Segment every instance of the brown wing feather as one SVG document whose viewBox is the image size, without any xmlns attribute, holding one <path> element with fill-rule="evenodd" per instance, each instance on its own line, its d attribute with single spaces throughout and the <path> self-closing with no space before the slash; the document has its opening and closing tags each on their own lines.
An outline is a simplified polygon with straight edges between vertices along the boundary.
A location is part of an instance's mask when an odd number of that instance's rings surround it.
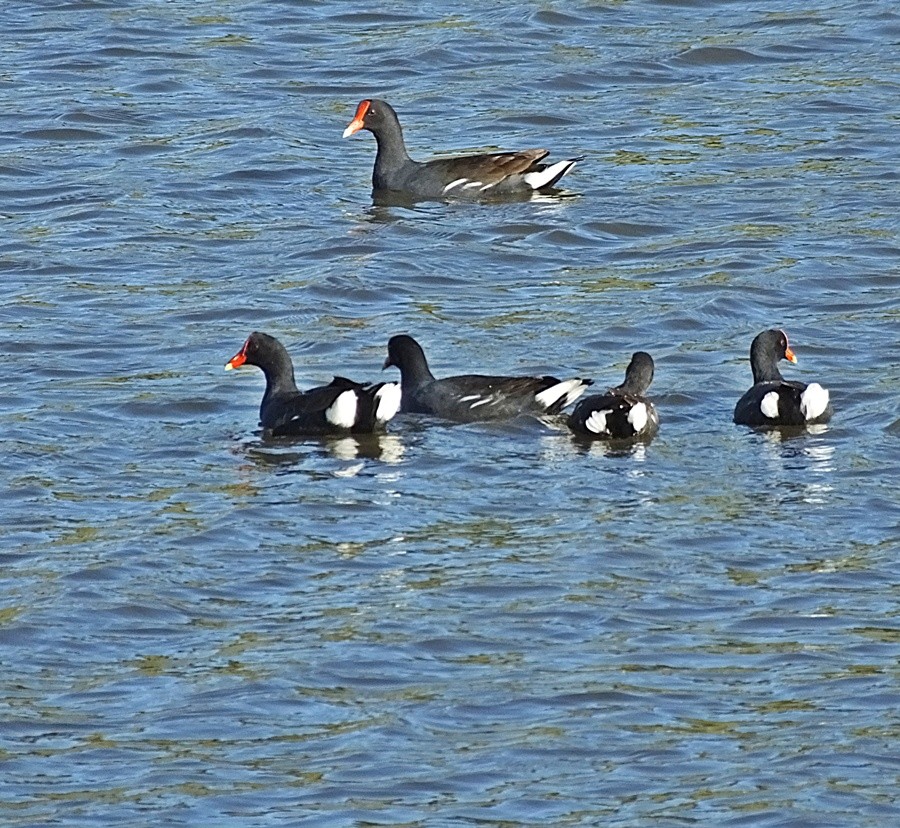
<svg viewBox="0 0 900 828">
<path fill-rule="evenodd" d="M 549 149 L 529 149 L 522 151 L 491 153 L 430 161 L 428 165 L 437 169 L 442 167 L 446 175 L 456 178 L 466 178 L 472 181 L 479 181 L 483 184 L 494 184 L 510 176 L 525 173 L 532 169 L 534 165 L 549 154 Z"/>
</svg>

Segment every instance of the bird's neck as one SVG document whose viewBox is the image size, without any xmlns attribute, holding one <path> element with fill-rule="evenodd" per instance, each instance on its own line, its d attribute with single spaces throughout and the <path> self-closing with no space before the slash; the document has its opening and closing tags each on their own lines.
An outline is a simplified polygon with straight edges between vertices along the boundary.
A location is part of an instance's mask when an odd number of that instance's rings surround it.
<svg viewBox="0 0 900 828">
<path fill-rule="evenodd" d="M 380 189 L 385 178 L 395 171 L 411 161 L 410 157 L 406 149 L 401 128 L 398 122 L 389 129 L 382 130 L 375 134 L 377 145 L 377 151 L 373 175 L 373 187 Z"/>
<path fill-rule="evenodd" d="M 261 405 L 261 411 L 266 408 L 273 398 L 285 394 L 299 393 L 296 385 L 293 367 L 289 358 L 277 359 L 273 363 L 262 368 L 266 381 L 266 388 Z"/>
<path fill-rule="evenodd" d="M 773 382 L 784 381 L 776 361 L 762 357 L 751 359 L 751 365 L 754 379 L 754 383 Z"/>
<path fill-rule="evenodd" d="M 423 386 L 436 380 L 430 369 L 424 356 L 409 361 L 401 373 L 401 390 L 403 394 L 413 393 Z"/>
<path fill-rule="evenodd" d="M 635 376 L 626 376 L 625 380 L 614 390 L 625 395 L 640 396 L 645 389 L 643 384 L 640 378 Z"/>
<path fill-rule="evenodd" d="M 776 365 L 756 366 L 753 372 L 755 384 L 770 382 L 781 382 L 785 380 Z"/>
</svg>

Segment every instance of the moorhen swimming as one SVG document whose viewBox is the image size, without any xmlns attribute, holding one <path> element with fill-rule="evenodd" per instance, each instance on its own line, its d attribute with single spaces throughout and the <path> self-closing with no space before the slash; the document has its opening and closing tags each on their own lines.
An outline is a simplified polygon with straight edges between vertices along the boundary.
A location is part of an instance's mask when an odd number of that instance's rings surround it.
<svg viewBox="0 0 900 828">
<path fill-rule="evenodd" d="M 401 373 L 401 411 L 428 414 L 459 422 L 511 419 L 523 414 L 541 415 L 557 413 L 577 399 L 593 380 L 576 378 L 561 381 L 554 377 L 463 375 L 436 379 L 431 372 L 422 348 L 416 340 L 407 335 L 396 335 L 389 340 L 387 358 L 383 367 L 397 366 Z"/>
<path fill-rule="evenodd" d="M 652 381 L 654 373 L 654 363 L 651 356 L 645 352 L 635 352 L 628 366 L 623 383 L 602 394 L 587 397 L 578 404 L 568 419 L 569 428 L 579 435 L 596 439 L 615 440 L 641 439 L 654 436 L 659 426 L 659 416 L 652 402 L 644 396 Z"/>
<path fill-rule="evenodd" d="M 431 199 L 456 197 L 477 198 L 531 193 L 552 188 L 581 158 L 571 158 L 551 164 L 541 163 L 550 151 L 543 149 L 478 154 L 419 162 L 411 159 L 406 149 L 397 113 L 387 102 L 377 99 L 368 99 L 360 102 L 353 119 L 342 134 L 345 138 L 363 129 L 373 132 L 378 145 L 372 180 L 373 190 L 401 192 L 418 198 Z"/>
<path fill-rule="evenodd" d="M 259 367 L 266 377 L 266 388 L 260 408 L 260 424 L 267 436 L 310 435 L 359 433 L 369 433 L 383 429 L 385 425 L 399 410 L 401 393 L 398 383 L 361 384 L 342 377 L 336 377 L 327 385 L 301 392 L 296 386 L 291 358 L 282 344 L 275 338 L 265 333 L 252 332 L 238 353 L 225 364 L 226 370 L 252 365 Z"/>
<path fill-rule="evenodd" d="M 776 364 L 781 358 L 796 363 L 796 357 L 790 347 L 784 331 L 771 329 L 761 332 L 753 341 L 749 352 L 754 384 L 739 400 L 734 411 L 734 423 L 757 427 L 762 426 L 802 426 L 827 422 L 833 413 L 828 390 L 818 383 L 805 384 L 800 382 L 784 380 Z"/>
</svg>

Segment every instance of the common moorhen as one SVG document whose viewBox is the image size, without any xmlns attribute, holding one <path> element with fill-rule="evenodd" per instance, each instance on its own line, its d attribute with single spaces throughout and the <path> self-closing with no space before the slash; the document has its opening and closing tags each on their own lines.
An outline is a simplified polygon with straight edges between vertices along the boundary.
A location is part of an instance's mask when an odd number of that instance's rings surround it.
<svg viewBox="0 0 900 828">
<path fill-rule="evenodd" d="M 260 408 L 260 424 L 267 436 L 369 433 L 383 429 L 385 425 L 399 410 L 401 393 L 398 383 L 361 384 L 342 377 L 336 377 L 327 385 L 301 392 L 296 386 L 291 358 L 285 348 L 276 338 L 261 332 L 252 332 L 238 353 L 225 364 L 226 370 L 252 365 L 259 367 L 266 377 L 266 388 Z"/>
<path fill-rule="evenodd" d="M 401 411 L 428 414 L 460 422 L 511 419 L 523 414 L 541 415 L 557 413 L 577 399 L 593 380 L 576 378 L 561 381 L 554 377 L 463 375 L 436 379 L 431 372 L 422 348 L 416 340 L 407 335 L 396 335 L 389 340 L 387 358 L 383 367 L 395 366 L 401 371 Z"/>
<path fill-rule="evenodd" d="M 378 144 L 372 180 L 373 190 L 401 192 L 418 198 L 435 199 L 456 197 L 477 198 L 531 193 L 552 188 L 581 158 L 572 158 L 549 164 L 540 162 L 550 153 L 544 149 L 529 149 L 520 151 L 489 153 L 438 159 L 424 162 L 415 161 L 408 155 L 397 113 L 387 102 L 377 99 L 367 99 L 360 102 L 353 119 L 342 134 L 344 138 L 364 129 L 373 133 Z"/>
<path fill-rule="evenodd" d="M 589 396 L 580 401 L 568 419 L 568 426 L 578 435 L 607 440 L 628 440 L 652 437 L 659 428 L 659 416 L 652 402 L 644 396 L 654 377 L 654 361 L 648 353 L 641 351 L 634 353 L 627 368 L 623 383 L 609 390 L 604 394 Z"/>
<path fill-rule="evenodd" d="M 762 426 L 800 426 L 828 422 L 833 413 L 828 390 L 818 383 L 805 384 L 801 382 L 784 380 L 778 368 L 778 360 L 785 359 L 796 364 L 797 359 L 789 345 L 787 336 L 784 331 L 772 329 L 760 332 L 751 343 L 750 358 L 754 384 L 740 399 L 735 407 L 734 423 L 757 427 Z"/>
</svg>

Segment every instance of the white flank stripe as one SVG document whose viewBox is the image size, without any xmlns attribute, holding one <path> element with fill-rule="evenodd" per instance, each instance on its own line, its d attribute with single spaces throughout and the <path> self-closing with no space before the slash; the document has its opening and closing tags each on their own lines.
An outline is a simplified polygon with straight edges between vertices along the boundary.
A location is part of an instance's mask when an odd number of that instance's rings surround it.
<svg viewBox="0 0 900 828">
<path fill-rule="evenodd" d="M 471 404 L 470 409 L 473 409 L 477 407 L 482 405 L 491 404 L 497 402 L 497 399 L 494 397 L 484 397 L 486 398 L 481 398 Z"/>
<path fill-rule="evenodd" d="M 827 408 L 829 401 L 829 391 L 817 383 L 810 383 L 801 395 L 801 412 L 806 420 L 811 420 L 820 416 Z"/>
<path fill-rule="evenodd" d="M 763 398 L 760 404 L 760 409 L 763 415 L 771 419 L 777 419 L 779 415 L 778 405 L 779 401 L 779 394 L 775 391 L 769 391 Z"/>
<path fill-rule="evenodd" d="M 470 189 L 482 186 L 483 182 L 479 181 L 471 181 L 463 185 L 463 189 Z"/>
<path fill-rule="evenodd" d="M 345 428 L 350 428 L 354 425 L 357 408 L 357 401 L 356 392 L 352 389 L 342 392 L 330 406 L 326 409 L 326 420 L 334 426 Z"/>
<path fill-rule="evenodd" d="M 400 408 L 402 395 L 399 383 L 387 383 L 378 390 L 375 395 L 375 399 L 377 403 L 375 415 L 377 421 L 381 423 L 386 423 L 396 415 Z"/>
<path fill-rule="evenodd" d="M 471 395 L 468 395 L 459 399 L 460 402 L 467 402 L 477 400 L 480 398 L 480 394 L 475 394 Z"/>
<path fill-rule="evenodd" d="M 604 410 L 602 411 L 594 411 L 591 415 L 585 422 L 585 428 L 589 431 L 598 434 L 607 433 L 607 428 L 606 423 L 608 411 Z"/>
<path fill-rule="evenodd" d="M 446 193 L 452 189 L 458 186 L 467 182 L 469 180 L 464 177 L 455 180 L 451 182 L 443 188 L 442 193 Z"/>
<path fill-rule="evenodd" d="M 643 402 L 638 402 L 633 406 L 629 412 L 627 419 L 634 429 L 636 433 L 640 433 L 647 424 L 648 417 L 647 406 Z"/>
<path fill-rule="evenodd" d="M 481 193 L 482 192 L 496 185 L 499 182 L 492 182 L 490 183 L 485 185 L 480 188 Z"/>
<path fill-rule="evenodd" d="M 537 190 L 546 185 L 551 181 L 569 171 L 570 168 L 574 166 L 575 161 L 569 160 L 565 160 L 549 166 L 542 171 L 528 173 L 524 175 L 524 179 L 533 189 Z"/>
<path fill-rule="evenodd" d="M 584 393 L 587 386 L 579 379 L 570 379 L 558 383 L 540 392 L 536 396 L 536 400 L 545 408 L 549 409 L 561 399 L 566 397 L 563 407 L 567 406 Z"/>
</svg>

